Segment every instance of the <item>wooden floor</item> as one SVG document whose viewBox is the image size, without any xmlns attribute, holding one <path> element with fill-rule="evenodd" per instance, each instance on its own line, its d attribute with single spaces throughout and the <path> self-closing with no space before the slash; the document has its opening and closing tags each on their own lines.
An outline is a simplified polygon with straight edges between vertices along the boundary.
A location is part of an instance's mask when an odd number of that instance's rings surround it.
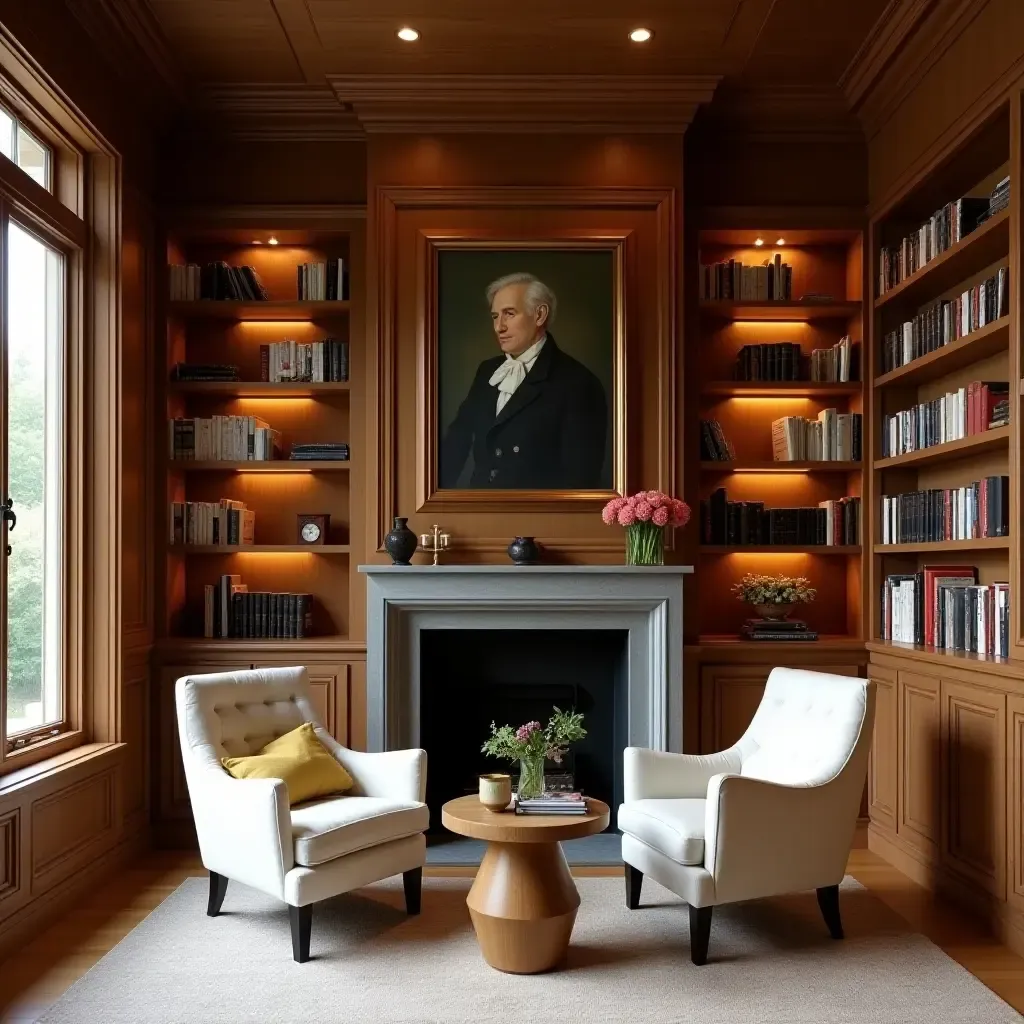
<svg viewBox="0 0 1024 1024">
<path fill-rule="evenodd" d="M 0 1023 L 21 1024 L 36 1021 L 56 999 L 153 910 L 188 876 L 206 875 L 196 854 L 153 852 L 119 875 L 18 953 L 0 964 Z M 1024 1013 L 1024 961 L 977 926 L 970 917 L 939 901 L 868 850 L 860 847 L 851 852 L 849 873 L 1018 1011 Z M 472 875 L 471 868 L 428 868 L 426 874 Z M 621 870 L 613 868 L 574 869 L 577 876 L 619 874 Z"/>
</svg>

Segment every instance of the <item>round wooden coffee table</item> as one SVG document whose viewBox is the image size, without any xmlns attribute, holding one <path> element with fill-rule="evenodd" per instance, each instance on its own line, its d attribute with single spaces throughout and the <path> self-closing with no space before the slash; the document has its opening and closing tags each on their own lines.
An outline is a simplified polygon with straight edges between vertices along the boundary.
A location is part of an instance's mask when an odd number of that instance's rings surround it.
<svg viewBox="0 0 1024 1024">
<path fill-rule="evenodd" d="M 488 964 L 500 971 L 523 974 L 539 973 L 555 967 L 566 954 L 580 899 L 559 842 L 602 832 L 609 824 L 609 807 L 600 800 L 587 798 L 588 814 L 581 816 L 557 815 L 516 815 L 510 812 L 492 813 L 473 795 L 449 801 L 442 808 L 442 824 L 453 833 L 487 841 L 487 848 L 466 901 L 481 951 Z"/>
</svg>

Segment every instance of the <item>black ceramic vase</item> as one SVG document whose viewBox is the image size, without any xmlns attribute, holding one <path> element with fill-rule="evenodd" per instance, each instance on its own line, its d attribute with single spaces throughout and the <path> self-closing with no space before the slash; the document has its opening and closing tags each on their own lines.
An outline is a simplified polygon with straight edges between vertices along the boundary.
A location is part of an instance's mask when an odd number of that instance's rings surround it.
<svg viewBox="0 0 1024 1024">
<path fill-rule="evenodd" d="M 417 547 L 417 535 L 407 527 L 407 518 L 399 517 L 394 517 L 392 529 L 385 538 L 384 545 L 385 549 L 392 558 L 393 564 L 406 566 L 410 565 L 411 558 Z"/>
<path fill-rule="evenodd" d="M 533 537 L 517 537 L 508 545 L 507 552 L 514 565 L 528 565 L 538 563 L 540 556 L 540 551 Z"/>
</svg>

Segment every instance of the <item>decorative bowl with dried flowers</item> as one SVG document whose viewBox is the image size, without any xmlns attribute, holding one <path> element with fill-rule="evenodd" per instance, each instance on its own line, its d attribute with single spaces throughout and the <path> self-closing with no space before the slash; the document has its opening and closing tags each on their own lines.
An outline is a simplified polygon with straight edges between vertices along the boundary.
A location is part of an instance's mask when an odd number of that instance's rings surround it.
<svg viewBox="0 0 1024 1024">
<path fill-rule="evenodd" d="M 762 619 L 777 620 L 785 619 L 792 611 L 795 604 L 812 602 L 816 596 L 816 591 L 805 577 L 792 577 L 781 574 L 771 575 L 749 573 L 732 586 L 732 591 L 737 594 L 737 599 L 751 604 Z"/>
<path fill-rule="evenodd" d="M 626 529 L 626 565 L 662 565 L 664 561 L 664 533 L 666 527 L 683 527 L 690 519 L 690 510 L 687 504 L 680 499 L 671 497 L 659 491 L 652 490 L 639 492 L 631 496 L 619 497 L 610 500 L 602 511 L 602 519 L 606 525 L 619 525 Z"/>
<path fill-rule="evenodd" d="M 509 724 L 499 728 L 492 721 L 491 736 L 482 746 L 482 753 L 520 763 L 520 773 L 517 791 L 520 798 L 528 799 L 539 796 L 544 792 L 544 768 L 545 758 L 560 763 L 570 744 L 584 738 L 587 734 L 582 725 L 583 714 L 574 712 L 563 711 L 555 707 L 546 728 L 536 721 L 529 722 L 514 730 Z"/>
</svg>

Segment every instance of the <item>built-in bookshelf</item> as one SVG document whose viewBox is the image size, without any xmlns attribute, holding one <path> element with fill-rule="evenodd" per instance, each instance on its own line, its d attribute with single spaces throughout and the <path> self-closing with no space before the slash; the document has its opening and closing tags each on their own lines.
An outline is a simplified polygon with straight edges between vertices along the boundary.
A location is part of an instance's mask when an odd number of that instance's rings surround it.
<svg viewBox="0 0 1024 1024">
<path fill-rule="evenodd" d="M 730 589 L 747 572 L 807 576 L 819 592 L 819 599 L 797 613 L 819 636 L 818 641 L 795 644 L 737 641 L 778 663 L 779 650 L 844 650 L 864 641 L 865 509 L 860 509 L 856 537 L 835 535 L 825 544 L 818 506 L 863 496 L 862 481 L 870 450 L 864 414 L 864 229 L 853 218 L 845 225 L 816 223 L 813 210 L 799 223 L 772 223 L 773 211 L 741 228 L 743 211 L 726 210 L 721 228 L 707 222 L 698 232 L 700 274 L 694 323 L 698 338 L 689 346 L 688 368 L 700 436 L 699 497 L 704 508 L 696 552 L 700 599 L 696 604 L 700 645 L 729 645 L 751 612 Z M 848 425 L 857 414 L 861 459 L 835 442 L 829 459 L 780 459 L 778 428 L 773 446 L 773 423 L 791 416 L 824 423 L 830 409 Z M 828 371 L 837 379 L 814 379 L 828 361 L 811 353 L 837 349 L 847 337 L 841 371 L 838 360 Z M 724 488 L 731 523 L 716 522 L 713 532 L 704 525 L 713 501 L 720 510 Z M 748 511 L 761 525 L 748 528 Z"/>
<path fill-rule="evenodd" d="M 919 607 L 910 609 L 910 623 L 922 637 L 926 604 L 929 636 L 937 636 L 934 617 L 940 604 L 957 597 L 971 619 L 978 602 L 989 601 L 985 621 L 1009 593 L 1009 658 L 1019 640 L 1017 507 L 1020 355 L 1016 351 L 1019 271 L 1010 233 L 1015 217 L 1009 180 L 1021 170 L 1010 166 L 1011 119 L 1005 105 L 871 220 L 869 233 L 872 291 L 869 355 L 872 434 L 869 600 L 871 650 L 921 658 L 931 664 L 999 664 L 989 641 L 987 654 L 897 640 L 893 617 L 898 611 L 903 632 L 908 631 L 907 605 L 899 609 L 896 595 L 903 580 L 912 606 L 914 586 Z M 956 399 L 969 405 L 984 388 L 984 400 L 964 437 L 954 414 L 953 439 L 886 456 L 883 441 L 886 417 L 933 409 L 960 411 Z M 911 256 L 900 281 L 885 280 L 893 262 Z M 894 535 L 891 517 L 895 508 L 908 517 Z M 886 544 L 887 535 L 936 538 Z M 1009 396 L 997 404 L 988 400 L 1005 386 Z M 904 347 L 893 367 L 894 345 Z M 926 429 L 934 442 L 934 421 Z M 948 438 L 948 419 L 940 428 Z"/>
<path fill-rule="evenodd" d="M 352 295 L 359 287 L 363 224 L 314 212 L 307 218 L 300 209 L 282 212 L 285 223 L 245 225 L 238 211 L 191 215 L 169 228 L 167 237 L 166 340 L 159 376 L 157 437 L 161 444 L 159 500 L 161 549 L 159 559 L 161 644 L 166 662 L 192 663 L 223 647 L 238 656 L 240 664 L 255 664 L 265 651 L 342 650 L 352 629 L 354 581 L 350 563 L 358 557 L 361 516 L 350 497 L 361 489 L 360 422 L 352 413 L 353 394 L 361 389 L 365 368 L 353 323 L 362 313 Z M 309 594 L 312 598 L 311 628 L 303 639 L 287 639 L 287 628 L 270 639 L 204 637 L 206 588 L 235 575 L 255 594 Z M 174 420 L 189 422 L 224 417 L 245 417 L 268 428 L 276 443 L 271 459 L 182 457 L 167 424 Z M 222 501 L 240 502 L 256 514 L 252 543 L 173 543 L 173 503 Z M 301 347 L 328 339 L 345 343 L 343 369 L 330 363 L 328 346 L 313 346 L 299 378 L 275 382 L 267 369 L 269 345 L 289 340 Z M 184 264 L 208 267 L 216 264 L 251 270 L 219 272 L 249 294 L 224 298 L 194 297 L 201 271 L 183 271 Z M 288 459 L 293 445 L 346 443 L 349 457 L 306 461 Z M 327 535 L 314 545 L 301 542 L 299 516 L 329 516 Z M 207 379 L 179 379 L 178 365 L 214 367 Z M 238 448 L 215 435 L 214 450 L 237 456 Z M 323 298 L 300 300 L 301 283 Z M 344 268 L 342 294 L 337 289 L 338 259 Z M 190 298 L 180 297 L 186 279 Z M 251 294 L 262 287 L 265 299 Z M 267 437 L 259 450 L 266 457 Z"/>
</svg>

